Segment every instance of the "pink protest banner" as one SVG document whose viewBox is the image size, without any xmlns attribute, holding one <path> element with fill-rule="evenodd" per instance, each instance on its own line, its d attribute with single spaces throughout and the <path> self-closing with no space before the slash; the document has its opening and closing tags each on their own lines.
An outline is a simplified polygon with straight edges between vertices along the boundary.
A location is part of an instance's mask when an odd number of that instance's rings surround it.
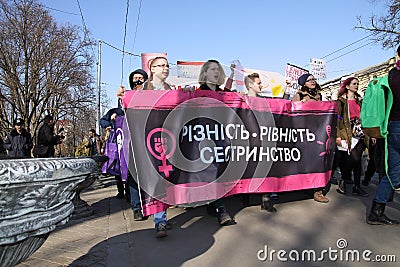
<svg viewBox="0 0 400 267">
<path fill-rule="evenodd" d="M 123 99 L 132 147 L 129 151 L 135 163 L 134 167 L 138 174 L 138 184 L 147 193 L 142 195 L 143 211 L 146 216 L 163 210 L 167 205 L 196 205 L 234 194 L 251 193 L 280 192 L 324 187 L 331 177 L 336 138 L 335 132 L 337 119 L 336 102 L 320 101 L 312 101 L 305 103 L 273 98 L 244 97 L 237 93 L 205 91 L 183 92 L 178 90 L 164 91 L 139 91 L 133 90 L 127 92 Z"/>
</svg>

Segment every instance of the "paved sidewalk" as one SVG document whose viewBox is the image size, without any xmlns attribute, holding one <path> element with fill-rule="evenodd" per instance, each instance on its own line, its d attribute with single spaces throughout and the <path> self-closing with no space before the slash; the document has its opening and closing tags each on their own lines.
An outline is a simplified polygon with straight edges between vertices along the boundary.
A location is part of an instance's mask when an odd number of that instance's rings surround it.
<svg viewBox="0 0 400 267">
<path fill-rule="evenodd" d="M 400 227 L 369 226 L 364 221 L 377 185 L 372 184 L 366 189 L 370 194 L 369 198 L 356 197 L 349 194 L 345 196 L 336 193 L 334 184 L 328 196 L 331 201 L 327 204 L 316 203 L 305 192 L 280 193 L 279 197 L 278 212 L 274 214 L 259 210 L 260 195 L 251 195 L 251 206 L 243 207 L 238 197 L 229 197 L 227 204 L 229 212 L 234 215 L 238 224 L 220 228 L 215 217 L 208 216 L 204 206 L 190 209 L 172 208 L 168 209 L 168 217 L 173 226 L 172 230 L 168 231 L 169 236 L 163 239 L 156 239 L 152 220 L 137 222 L 133 221 L 133 214 L 125 200 L 114 199 L 117 191 L 115 184 L 105 188 L 89 189 L 80 195 L 95 210 L 93 215 L 84 219 L 71 220 L 65 225 L 58 227 L 39 250 L 18 266 L 32 266 L 36 267 L 47 266 L 137 266 L 141 267 L 158 266 L 285 266 L 289 264 L 293 266 L 397 266 L 400 261 Z M 346 261 L 344 256 L 356 250 L 361 254 L 364 250 L 372 250 L 371 259 L 380 254 L 388 258 L 391 254 L 396 257 L 397 264 L 393 262 L 382 263 L 351 260 Z M 387 214 L 394 218 L 400 219 L 399 195 L 397 191 L 394 202 L 388 205 Z M 316 252 L 316 260 L 301 260 L 301 255 L 312 250 Z M 277 250 L 284 250 L 287 254 L 281 256 L 290 262 L 279 260 Z M 106 185 L 112 182 L 112 178 L 103 178 Z M 331 251 L 331 259 L 328 253 L 320 254 L 324 250 Z M 300 259 L 294 260 L 297 251 Z"/>
</svg>

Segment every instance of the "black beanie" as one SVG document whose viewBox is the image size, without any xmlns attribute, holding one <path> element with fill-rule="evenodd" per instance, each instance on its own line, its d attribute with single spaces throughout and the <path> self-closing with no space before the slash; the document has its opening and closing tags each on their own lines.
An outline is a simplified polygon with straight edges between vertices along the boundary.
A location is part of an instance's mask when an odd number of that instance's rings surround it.
<svg viewBox="0 0 400 267">
<path fill-rule="evenodd" d="M 17 118 L 14 122 L 14 126 L 17 125 L 21 126 L 24 125 L 24 120 L 20 118 Z"/>
<path fill-rule="evenodd" d="M 131 89 L 133 90 L 136 89 L 132 87 L 134 87 L 132 79 L 135 73 L 136 74 L 140 74 L 144 77 L 144 81 L 147 81 L 148 79 L 148 74 L 142 69 L 136 69 L 136 70 L 132 72 L 129 76 L 129 84 Z"/>
<path fill-rule="evenodd" d="M 309 76 L 312 76 L 312 74 L 307 73 L 302 75 L 298 78 L 298 84 L 302 86 L 304 86 Z"/>
</svg>

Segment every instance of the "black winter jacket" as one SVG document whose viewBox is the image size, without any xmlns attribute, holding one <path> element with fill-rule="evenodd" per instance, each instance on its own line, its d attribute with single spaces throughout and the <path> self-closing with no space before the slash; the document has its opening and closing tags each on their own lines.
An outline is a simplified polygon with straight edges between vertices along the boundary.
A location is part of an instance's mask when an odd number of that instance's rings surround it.
<svg viewBox="0 0 400 267">
<path fill-rule="evenodd" d="M 12 157 L 25 157 L 23 158 L 31 157 L 31 150 L 33 146 L 31 134 L 24 129 L 21 129 L 21 134 L 20 134 L 15 130 L 17 129 L 13 129 L 7 136 L 5 141 L 4 144 L 4 148 L 8 151 L 8 155 Z"/>
<path fill-rule="evenodd" d="M 48 148 L 46 154 L 42 156 L 45 157 L 54 157 L 55 155 L 55 150 L 54 146 L 60 143 L 61 138 L 57 135 L 54 135 L 54 128 L 48 124 L 47 123 L 43 123 L 38 132 L 37 145 L 40 146 L 45 146 Z"/>
</svg>

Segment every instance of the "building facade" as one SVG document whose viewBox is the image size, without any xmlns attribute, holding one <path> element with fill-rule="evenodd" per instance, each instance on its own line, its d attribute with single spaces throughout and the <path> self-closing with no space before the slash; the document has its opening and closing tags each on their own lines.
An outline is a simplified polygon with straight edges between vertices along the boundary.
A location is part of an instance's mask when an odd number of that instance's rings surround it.
<svg viewBox="0 0 400 267">
<path fill-rule="evenodd" d="M 376 65 L 360 70 L 350 74 L 339 77 L 323 83 L 320 85 L 322 90 L 322 95 L 325 100 L 336 100 L 337 96 L 340 86 L 341 82 L 345 79 L 352 76 L 359 78 L 359 93 L 363 96 L 368 84 L 373 78 L 377 77 L 381 77 L 387 75 L 390 69 L 394 67 L 396 63 L 395 56 L 386 61 Z"/>
</svg>

